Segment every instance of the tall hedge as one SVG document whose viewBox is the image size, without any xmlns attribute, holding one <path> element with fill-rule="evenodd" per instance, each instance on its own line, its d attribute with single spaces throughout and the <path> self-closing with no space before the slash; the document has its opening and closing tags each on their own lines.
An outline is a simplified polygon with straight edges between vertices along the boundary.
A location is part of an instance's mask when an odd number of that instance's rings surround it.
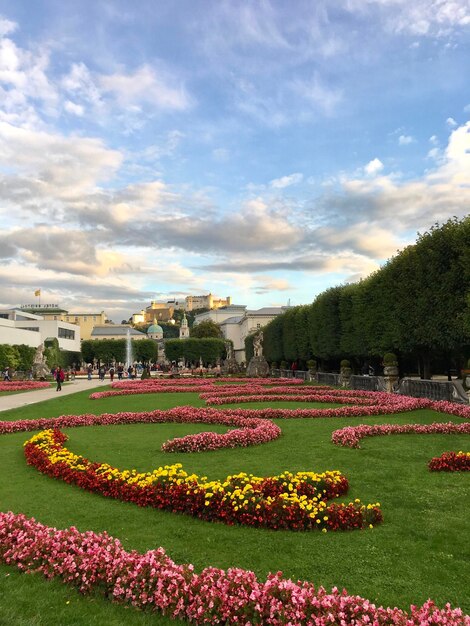
<svg viewBox="0 0 470 626">
<path fill-rule="evenodd" d="M 215 364 L 217 360 L 225 357 L 225 345 L 224 340 L 215 338 L 190 338 L 183 339 L 170 339 L 165 342 L 165 356 L 170 361 L 176 361 L 183 360 L 187 362 L 196 364 L 202 359 L 204 365 Z"/>
<path fill-rule="evenodd" d="M 426 378 L 430 375 L 433 362 L 463 364 L 470 355 L 470 216 L 461 220 L 452 219 L 441 225 L 435 225 L 427 232 L 418 236 L 417 242 L 401 251 L 380 269 L 359 283 L 332 287 L 317 296 L 312 304 L 291 309 L 269 323 L 264 330 L 264 351 L 267 359 L 272 362 L 302 360 L 313 357 L 327 366 L 337 365 L 342 358 L 348 358 L 357 364 L 369 358 L 380 359 L 385 352 L 392 351 L 418 368 Z"/>
</svg>

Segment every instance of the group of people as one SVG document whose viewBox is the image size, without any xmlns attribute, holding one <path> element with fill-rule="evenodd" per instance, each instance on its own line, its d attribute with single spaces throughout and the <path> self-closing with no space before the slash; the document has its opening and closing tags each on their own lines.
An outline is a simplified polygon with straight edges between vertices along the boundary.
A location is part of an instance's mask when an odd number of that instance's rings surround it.
<svg viewBox="0 0 470 626">
<path fill-rule="evenodd" d="M 112 366 L 108 368 L 101 364 L 98 370 L 98 374 L 99 380 L 104 381 L 107 373 L 112 383 L 117 373 L 118 380 L 121 380 L 125 377 L 132 379 L 136 378 L 143 373 L 144 369 L 141 365 L 134 366 L 130 365 L 126 368 L 121 363 L 116 366 Z M 88 364 L 87 369 L 87 374 L 88 380 L 92 380 L 93 373 L 94 369 L 92 364 Z M 148 368 L 150 374 L 150 369 Z"/>
</svg>

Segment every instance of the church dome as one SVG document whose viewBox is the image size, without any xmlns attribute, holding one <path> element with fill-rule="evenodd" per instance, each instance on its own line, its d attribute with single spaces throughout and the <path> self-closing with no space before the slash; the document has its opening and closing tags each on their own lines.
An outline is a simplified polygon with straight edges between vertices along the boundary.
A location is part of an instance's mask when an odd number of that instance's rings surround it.
<svg viewBox="0 0 470 626">
<path fill-rule="evenodd" d="M 163 329 L 160 325 L 156 324 L 153 324 L 147 328 L 147 334 L 162 334 L 163 336 Z"/>
</svg>

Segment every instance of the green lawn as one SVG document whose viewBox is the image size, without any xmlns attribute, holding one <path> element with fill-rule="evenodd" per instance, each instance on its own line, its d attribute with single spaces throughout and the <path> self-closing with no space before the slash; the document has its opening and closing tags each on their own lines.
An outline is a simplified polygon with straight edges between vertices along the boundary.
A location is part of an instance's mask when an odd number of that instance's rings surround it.
<svg viewBox="0 0 470 626">
<path fill-rule="evenodd" d="M 313 581 L 317 585 L 344 587 L 379 604 L 404 607 L 423 603 L 429 596 L 441 606 L 448 601 L 470 613 L 470 553 L 468 513 L 470 501 L 469 474 L 429 473 L 427 460 L 445 450 L 469 450 L 468 436 L 405 435 L 364 439 L 360 450 L 335 447 L 330 441 L 331 431 L 349 424 L 400 423 L 460 420 L 430 411 L 417 411 L 399 415 L 363 418 L 300 420 L 277 420 L 283 436 L 274 442 L 252 448 L 190 454 L 165 454 L 159 451 L 162 442 L 171 437 L 212 428 L 204 425 L 154 424 L 67 429 L 69 448 L 93 460 L 105 461 L 122 468 L 149 470 L 160 465 L 181 462 L 187 470 L 219 479 L 242 470 L 263 476 L 284 471 L 339 469 L 346 474 L 352 487 L 346 500 L 358 497 L 365 502 L 381 502 L 385 521 L 374 530 L 332 533 L 272 531 L 204 522 L 190 517 L 136 506 L 94 495 L 42 475 L 25 464 L 21 446 L 31 433 L 0 436 L 0 509 L 26 513 L 49 525 L 109 532 L 120 539 L 126 547 L 145 551 L 162 545 L 177 563 L 190 562 L 198 569 L 210 565 L 221 567 L 237 566 L 253 570 L 262 578 L 270 571 L 282 570 L 285 576 Z M 20 575 L 13 567 L 0 566 L 0 624 L 57 625 L 128 624 L 177 624 L 171 620 L 114 605 L 98 597 L 83 598 L 57 581 L 50 583 L 37 576 Z M 0 414 L 0 419 L 36 418 L 68 414 L 148 410 L 186 404 L 203 406 L 196 393 L 125 396 L 92 401 L 85 392 Z M 287 402 L 270 404 L 290 408 L 312 406 Z M 255 404 L 242 404 L 243 409 L 263 405 Z"/>
</svg>

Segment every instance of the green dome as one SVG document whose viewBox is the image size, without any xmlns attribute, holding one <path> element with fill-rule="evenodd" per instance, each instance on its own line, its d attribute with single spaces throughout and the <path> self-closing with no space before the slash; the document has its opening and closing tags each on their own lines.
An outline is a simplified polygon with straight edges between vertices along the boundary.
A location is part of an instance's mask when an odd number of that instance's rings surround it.
<svg viewBox="0 0 470 626">
<path fill-rule="evenodd" d="M 159 333 L 163 334 L 163 330 L 161 326 L 157 324 L 152 324 L 147 330 L 147 334 L 152 334 Z"/>
</svg>

